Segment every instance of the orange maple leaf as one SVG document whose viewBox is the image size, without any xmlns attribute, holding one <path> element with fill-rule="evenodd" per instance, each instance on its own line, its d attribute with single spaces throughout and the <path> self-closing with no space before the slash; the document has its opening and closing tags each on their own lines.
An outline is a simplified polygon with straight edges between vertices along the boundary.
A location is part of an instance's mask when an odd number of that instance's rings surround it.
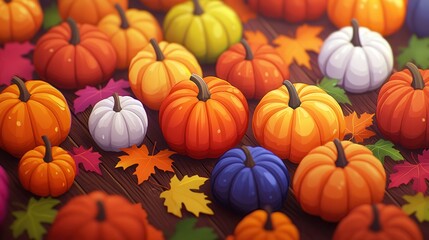
<svg viewBox="0 0 429 240">
<path fill-rule="evenodd" d="M 345 117 L 346 127 L 345 135 L 351 134 L 351 138 L 348 140 L 350 140 L 354 139 L 356 143 L 361 143 L 366 139 L 371 137 L 375 135 L 375 133 L 367 128 L 373 125 L 373 118 L 374 114 L 362 113 L 359 118 L 357 114 L 358 113 L 354 112 Z"/>
<path fill-rule="evenodd" d="M 140 184 L 147 180 L 151 174 L 155 173 L 155 167 L 161 170 L 166 171 L 174 172 L 172 166 L 173 160 L 168 157 L 176 153 L 166 149 L 161 151 L 155 155 L 149 155 L 149 151 L 145 145 L 143 145 L 139 148 L 135 145 L 130 148 L 122 149 L 121 150 L 129 155 L 119 156 L 120 160 L 114 168 L 124 168 L 124 170 L 134 165 L 138 165 L 133 175 L 136 175 L 138 179 L 138 184 Z"/>
<path fill-rule="evenodd" d="M 245 5 L 244 0 L 224 0 L 225 5 L 226 4 L 234 10 L 240 18 L 243 24 L 244 23 L 245 23 L 252 19 L 256 18 L 257 14 L 246 4 Z"/>
<path fill-rule="evenodd" d="M 249 43 L 260 44 L 268 44 L 268 40 L 266 36 L 261 31 L 257 30 L 258 31 L 246 31 L 245 30 L 244 35 L 246 39 Z"/>
<path fill-rule="evenodd" d="M 306 51 L 312 51 L 319 54 L 323 41 L 323 40 L 317 36 L 323 31 L 323 27 L 311 26 L 305 24 L 297 28 L 296 33 L 296 38 L 292 38 L 284 35 L 279 35 L 275 40 L 274 38 L 273 43 L 277 45 L 276 49 L 278 53 L 283 59 L 288 66 L 290 66 L 294 60 L 295 60 L 298 65 L 302 65 L 307 67 L 307 68 L 311 69 L 310 61 L 310 57 Z"/>
</svg>

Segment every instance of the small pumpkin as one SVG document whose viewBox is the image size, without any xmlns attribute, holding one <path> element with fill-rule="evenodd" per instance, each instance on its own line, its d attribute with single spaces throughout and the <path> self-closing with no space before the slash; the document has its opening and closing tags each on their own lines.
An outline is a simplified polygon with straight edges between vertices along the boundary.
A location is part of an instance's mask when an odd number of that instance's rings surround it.
<svg viewBox="0 0 429 240">
<path fill-rule="evenodd" d="M 119 4 L 123 10 L 128 8 L 128 0 L 58 0 L 58 8 L 60 16 L 64 20 L 71 18 L 75 19 L 79 23 L 84 23 L 88 24 L 97 25 L 100 20 L 104 17 L 108 15 L 116 12 L 114 5 Z"/>
<path fill-rule="evenodd" d="M 45 144 L 27 152 L 21 159 L 18 166 L 18 173 L 20 182 L 25 189 L 38 196 L 45 197 L 50 196 L 57 197 L 63 194 L 69 190 L 73 184 L 76 173 L 76 167 L 75 162 L 66 150 L 56 146 L 52 147 L 48 137 L 44 135 L 42 138 Z"/>
<path fill-rule="evenodd" d="M 429 8 L 429 1 L 423 0 L 409 0 L 408 3 L 406 18 L 406 22 L 409 29 L 419 37 L 422 38 L 429 37 L 429 29 L 427 24 L 429 23 L 429 14 L 428 16 Z"/>
<path fill-rule="evenodd" d="M 189 51 L 193 53 L 200 62 L 205 63 L 215 63 L 219 56 L 232 45 L 240 41 L 243 31 L 241 21 L 235 12 L 221 1 L 203 0 L 193 0 L 175 6 L 167 14 L 164 21 L 163 26 L 166 41 L 179 43 L 186 47 Z"/>
<path fill-rule="evenodd" d="M 237 148 L 230 150 L 223 155 L 215 166 L 211 174 L 211 187 L 213 197 L 219 202 L 232 209 L 246 214 L 269 205 L 271 209 L 280 210 L 287 196 L 290 180 L 288 171 L 282 160 L 266 149 L 259 147 L 250 147 L 242 146 L 241 149 Z"/>
<path fill-rule="evenodd" d="M 244 94 L 247 99 L 260 99 L 267 93 L 272 90 L 279 88 L 282 84 L 283 80 L 289 78 L 289 74 L 288 67 L 277 53 L 274 48 L 269 45 L 249 44 L 244 38 L 241 42 L 232 46 L 219 57 L 216 66 L 216 73 L 218 77 L 226 80 L 239 89 Z"/>
<path fill-rule="evenodd" d="M 363 93 L 377 89 L 384 83 L 393 70 L 393 52 L 388 42 L 379 34 L 364 27 L 359 27 L 357 20 L 352 20 L 352 27 L 346 27 L 338 31 L 333 33 L 325 40 L 318 58 L 320 68 L 323 74 L 328 77 L 339 80 L 338 84 L 347 91 L 353 93 Z"/>
<path fill-rule="evenodd" d="M 286 80 L 281 87 L 266 94 L 257 106 L 254 112 L 252 129 L 256 139 L 261 146 L 271 151 L 278 156 L 282 158 L 287 159 L 294 163 L 299 163 L 304 156 L 314 148 L 322 145 L 336 138 L 342 138 L 345 131 L 345 122 L 343 113 L 337 101 L 317 86 L 312 86 L 300 83 L 293 84 Z"/>
<path fill-rule="evenodd" d="M 180 81 L 188 79 L 192 73 L 202 75 L 202 70 L 196 58 L 185 48 L 179 44 L 163 42 L 158 43 L 155 39 L 151 39 L 149 44 L 132 59 L 129 70 L 129 80 L 131 88 L 136 97 L 144 104 L 150 108 L 158 111 L 162 102 L 167 96 L 174 85 Z"/>
<path fill-rule="evenodd" d="M 43 12 L 38 0 L 0 0 L 0 45 L 9 42 L 23 42 L 32 39 L 34 35 L 38 32 L 42 24 L 43 18 Z"/>
<path fill-rule="evenodd" d="M 429 134 L 429 128 L 427 124 L 428 118 L 427 114 L 429 106 L 429 100 L 427 96 L 429 77 L 429 70 L 419 70 L 413 63 L 407 63 L 405 70 L 394 73 L 387 82 L 381 89 L 378 96 L 376 112 L 376 117 L 378 128 L 383 136 L 395 143 L 409 149 L 429 148 L 429 138 L 425 137 Z"/>
<path fill-rule="evenodd" d="M 115 69 L 117 59 L 115 50 L 106 35 L 100 31 L 94 26 L 87 24 L 79 25 L 72 19 L 68 19 L 67 22 L 52 28 L 38 40 L 37 44 L 34 51 L 34 63 L 36 71 L 41 77 L 59 88 L 70 89 L 82 88 L 88 85 L 94 85 L 99 84 L 111 77 Z"/>
<path fill-rule="evenodd" d="M 365 204 L 355 208 L 344 218 L 341 221 L 338 225 L 333 236 L 333 240 L 367 239 L 379 239 L 402 240 L 423 240 L 422 234 L 417 224 L 411 219 L 399 208 L 393 205 L 376 204 L 376 205 Z"/>
<path fill-rule="evenodd" d="M 181 3 L 188 1 L 186 0 L 140 0 L 144 5 L 146 7 L 152 10 L 157 11 L 165 12 L 169 10 L 174 6 Z"/>
<path fill-rule="evenodd" d="M 3 223 L 7 215 L 8 211 L 9 191 L 9 182 L 7 174 L 5 170 L 0 166 L 0 225 Z"/>
<path fill-rule="evenodd" d="M 110 14 L 103 18 L 98 24 L 98 28 L 108 36 L 116 52 L 117 58 L 116 65 L 117 69 L 127 69 L 133 57 L 148 44 L 150 39 L 154 38 L 158 41 L 162 41 L 162 32 L 158 23 L 154 16 L 150 13 L 146 11 L 134 9 L 123 10 L 118 3 L 114 5 L 120 15 Z"/>
<path fill-rule="evenodd" d="M 119 195 L 108 195 L 98 190 L 87 195 L 83 195 L 75 197 L 68 202 L 65 206 L 60 209 L 48 233 L 47 240 L 54 240 L 62 239 L 75 240 L 93 240 L 116 239 L 141 240 L 160 240 L 164 239 L 163 234 L 148 223 L 146 213 L 142 208 L 140 204 L 134 205 L 125 198 Z"/>
<path fill-rule="evenodd" d="M 111 151 L 118 152 L 124 148 L 128 148 L 134 145 L 139 145 L 142 143 L 147 131 L 148 121 L 146 112 L 141 102 L 128 96 L 120 97 L 116 92 L 114 95 L 97 103 L 92 110 L 89 118 L 88 127 L 91 135 L 95 142 L 105 151 Z"/>
<path fill-rule="evenodd" d="M 181 154 L 187 155 L 196 159 L 213 158 L 217 158 L 240 142 L 247 129 L 248 123 L 248 107 L 246 99 L 240 91 L 226 81 L 215 77 L 207 77 L 203 79 L 196 74 L 192 74 L 190 81 L 181 81 L 173 87 L 170 93 L 161 105 L 159 116 L 160 126 L 164 137 L 171 149 Z"/>
<path fill-rule="evenodd" d="M 41 136 L 46 134 L 54 145 L 58 145 L 66 139 L 71 127 L 71 115 L 67 102 L 62 93 L 47 83 L 39 80 L 32 80 L 24 82 L 18 77 L 13 77 L 12 84 L 3 90 L 0 96 L 0 136 L 0 147 L 15 157 L 19 158 L 28 151 L 42 144 Z"/>
<path fill-rule="evenodd" d="M 362 204 L 380 203 L 384 196 L 386 181 L 386 174 L 383 166 L 379 160 L 373 156 L 372 152 L 364 146 L 347 141 L 340 141 L 336 138 L 335 140 L 312 150 L 301 162 L 296 170 L 293 180 L 293 188 L 295 195 L 303 210 L 310 214 L 319 216 L 327 221 L 338 221 L 348 214 L 352 209 Z"/>
</svg>

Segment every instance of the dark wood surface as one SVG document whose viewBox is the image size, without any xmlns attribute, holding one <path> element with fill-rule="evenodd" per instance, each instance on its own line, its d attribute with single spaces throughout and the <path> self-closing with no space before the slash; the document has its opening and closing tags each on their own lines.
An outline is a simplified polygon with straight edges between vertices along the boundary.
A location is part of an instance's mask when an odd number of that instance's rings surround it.
<svg viewBox="0 0 429 240">
<path fill-rule="evenodd" d="M 69 192 L 60 197 L 61 203 L 60 207 L 67 203 L 71 198 L 97 190 L 101 190 L 111 194 L 119 194 L 127 198 L 134 203 L 141 203 L 148 213 L 149 220 L 157 229 L 162 229 L 166 237 L 170 236 L 174 231 L 176 223 L 182 219 L 168 213 L 159 194 L 169 187 L 169 181 L 173 173 L 156 170 L 147 182 L 137 186 L 137 180 L 133 173 L 133 167 L 125 171 L 114 168 L 121 153 L 103 152 L 92 139 L 88 131 L 87 124 L 91 109 L 79 114 L 72 114 L 72 129 L 67 139 L 60 146 L 68 150 L 78 146 L 92 147 L 102 154 L 101 169 L 103 176 L 81 170 Z M 294 196 L 293 190 L 290 188 L 282 211 L 289 216 L 298 227 L 302 239 L 331 239 L 337 224 L 326 222 L 317 217 L 311 216 L 302 211 Z M 198 219 L 198 226 L 208 226 L 213 228 L 221 240 L 232 233 L 237 223 L 241 220 L 243 216 L 227 209 L 214 202 L 209 205 L 213 210 L 215 214 L 211 216 L 202 214 Z M 21 187 L 17 175 L 18 160 L 0 149 L 0 165 L 5 168 L 9 176 L 11 197 L 9 203 L 16 202 L 26 205 L 32 194 L 26 191 Z M 216 163 L 217 159 L 195 160 L 179 155 L 173 155 L 174 163 L 173 169 L 179 178 L 185 175 L 198 175 L 204 177 L 209 177 L 211 171 Z M 271 40 L 282 34 L 292 36 L 299 25 L 261 18 L 257 18 L 245 24 L 245 30 L 260 30 Z M 290 68 L 292 82 L 302 82 L 310 84 L 314 84 L 322 78 L 317 62 L 317 54 L 310 53 L 312 70 L 292 64 Z M 353 106 L 342 106 L 345 114 L 355 111 L 359 113 L 367 112 L 371 114 L 375 112 L 378 90 L 367 94 L 355 95 L 349 94 Z M 156 151 L 169 148 L 162 136 L 158 122 L 158 112 L 147 110 L 150 126 L 144 142 L 150 150 L 156 142 Z M 401 196 L 406 194 L 413 195 L 415 194 L 409 185 L 387 190 L 383 202 L 400 206 L 405 203 Z M 401 31 L 387 38 L 394 50 L 395 57 L 400 48 L 406 46 L 411 35 L 405 27 Z M 257 101 L 249 101 L 250 117 L 247 133 L 240 144 L 255 146 L 259 145 L 253 135 L 250 123 Z M 0 235 L 0 239 L 13 239 L 10 226 L 14 220 L 11 212 L 19 209 L 11 203 L 8 215 Z M 325 16 L 320 21 L 306 23 L 312 25 L 323 26 L 324 30 L 320 36 L 324 39 L 336 29 Z M 399 147 L 402 153 L 408 161 L 414 162 L 419 151 L 410 152 Z M 73 107 L 73 101 L 76 97 L 73 91 L 62 91 L 66 97 L 70 106 Z M 385 168 L 388 175 L 392 172 L 393 167 L 396 163 L 390 159 L 386 159 Z M 425 238 L 429 238 L 429 223 L 419 224 Z M 214 75 L 214 65 L 203 66 L 204 75 Z M 377 136 L 373 137 L 364 143 L 373 143 L 382 137 L 374 125 L 371 129 L 377 132 Z M 209 197 L 213 201 L 211 194 L 209 180 L 201 188 Z M 286 161 L 285 162 L 290 172 L 294 173 L 297 166 Z M 117 72 L 114 77 L 127 79 L 127 72 Z M 135 1 L 131 1 L 130 7 L 145 8 Z M 183 218 L 194 216 L 183 209 Z M 157 18 L 162 22 L 164 14 L 156 14 Z M 27 235 L 23 234 L 19 239 L 27 239 Z M 37 42 L 37 36 L 32 42 Z M 45 0 L 44 5 L 50 2 Z M 39 77 L 35 74 L 35 79 Z"/>
</svg>

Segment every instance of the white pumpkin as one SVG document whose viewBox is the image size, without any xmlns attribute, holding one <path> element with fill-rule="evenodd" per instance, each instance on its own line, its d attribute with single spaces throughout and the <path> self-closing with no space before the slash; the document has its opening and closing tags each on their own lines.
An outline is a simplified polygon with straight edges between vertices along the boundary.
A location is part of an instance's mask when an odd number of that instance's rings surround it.
<svg viewBox="0 0 429 240">
<path fill-rule="evenodd" d="M 390 75 L 393 69 L 393 55 L 392 50 L 389 44 L 379 33 L 371 31 L 367 28 L 359 26 L 356 20 L 352 20 L 352 27 L 345 27 L 333 33 L 325 40 L 318 58 L 319 66 L 323 74 L 328 77 L 339 80 L 339 85 L 349 92 L 354 93 L 362 93 L 374 90 L 380 87 Z"/>
<path fill-rule="evenodd" d="M 115 93 L 114 95 L 97 103 L 90 114 L 88 126 L 90 133 L 95 142 L 104 150 L 118 152 L 123 148 L 128 148 L 134 145 L 139 145 L 142 143 L 147 131 L 148 121 L 146 112 L 141 102 L 128 96 L 119 96 Z"/>
</svg>

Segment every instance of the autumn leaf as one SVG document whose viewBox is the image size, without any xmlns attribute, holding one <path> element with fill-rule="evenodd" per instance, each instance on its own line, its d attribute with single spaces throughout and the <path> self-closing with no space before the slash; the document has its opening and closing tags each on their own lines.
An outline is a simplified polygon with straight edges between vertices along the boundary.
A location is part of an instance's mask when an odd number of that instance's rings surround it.
<svg viewBox="0 0 429 240">
<path fill-rule="evenodd" d="M 402 206 L 403 211 L 409 215 L 415 214 L 417 219 L 421 222 L 425 221 L 429 221 L 429 197 L 425 197 L 422 193 L 418 193 L 414 196 L 410 195 L 406 195 L 402 197 L 409 203 Z"/>
<path fill-rule="evenodd" d="M 375 133 L 367 128 L 373 125 L 373 118 L 374 114 L 362 113 L 359 118 L 357 114 L 358 113 L 354 112 L 345 117 L 346 127 L 345 135 L 348 136 L 347 135 L 351 134 L 351 136 L 350 140 L 354 139 L 356 143 L 361 143 L 366 139 L 371 138 L 369 137 L 375 136 Z"/>
<path fill-rule="evenodd" d="M 62 20 L 59 14 L 58 9 L 56 2 L 54 2 L 44 9 L 43 28 L 46 30 L 60 23 Z"/>
<path fill-rule="evenodd" d="M 413 62 L 418 66 L 419 66 L 424 69 L 426 69 L 429 65 L 429 38 L 419 38 L 415 35 L 414 35 L 410 38 L 409 43 L 409 45 L 405 48 L 401 48 L 400 51 L 401 52 L 397 57 L 398 66 L 402 69 L 405 65 L 405 64 L 409 62 Z"/>
<path fill-rule="evenodd" d="M 101 155 L 97 152 L 93 151 L 93 148 L 86 149 L 82 146 L 78 147 L 79 148 L 74 147 L 71 152 L 69 152 L 72 157 L 75 161 L 76 165 L 76 175 L 79 174 L 79 165 L 81 165 L 85 171 L 90 172 L 94 172 L 98 174 L 98 175 L 102 175 L 99 164 L 102 162 L 100 161 Z"/>
<path fill-rule="evenodd" d="M 204 184 L 209 178 L 200 177 L 197 175 L 191 177 L 185 176 L 180 181 L 175 174 L 170 181 L 170 189 L 165 191 L 161 193 L 160 197 L 165 199 L 164 205 L 167 206 L 167 211 L 179 217 L 182 217 L 181 209 L 183 204 L 187 210 L 193 214 L 198 217 L 201 212 L 206 214 L 213 215 L 213 211 L 207 206 L 212 201 L 205 199 L 208 197 L 203 193 L 198 193 L 191 190 L 199 190 L 200 186 Z"/>
<path fill-rule="evenodd" d="M 374 144 L 370 145 L 366 145 L 366 147 L 372 151 L 375 157 L 377 157 L 384 165 L 384 160 L 386 157 L 390 157 L 391 159 L 395 161 L 399 161 L 404 160 L 404 158 L 400 152 L 400 151 L 394 148 L 394 144 L 392 142 L 384 140 L 385 139 L 380 139 Z"/>
<path fill-rule="evenodd" d="M 216 240 L 217 236 L 212 228 L 206 227 L 202 227 L 198 228 L 195 226 L 197 222 L 197 219 L 193 218 L 189 218 L 181 221 L 177 223 L 175 230 L 175 232 L 171 238 L 168 239 L 171 240 L 203 240 L 201 239 L 208 240 Z"/>
<path fill-rule="evenodd" d="M 27 80 L 32 79 L 34 68 L 33 63 L 27 58 L 22 57 L 27 54 L 34 49 L 34 45 L 29 42 L 20 43 L 14 42 L 5 44 L 3 48 L 0 47 L 0 85 L 10 85 L 12 77 L 16 75 Z"/>
<path fill-rule="evenodd" d="M 141 212 L 140 216 L 143 216 L 143 226 L 146 226 L 146 239 L 153 239 L 155 240 L 164 239 L 163 234 L 160 230 L 156 229 L 153 225 L 150 224 L 147 218 L 147 212 L 142 208 L 141 204 L 137 204 L 135 205 L 136 209 L 136 212 Z"/>
<path fill-rule="evenodd" d="M 134 145 L 130 148 L 120 149 L 128 155 L 119 156 L 120 160 L 115 167 L 116 168 L 122 167 L 124 170 L 134 165 L 138 165 L 134 173 L 133 174 L 137 176 L 138 180 L 138 184 L 140 184 L 147 180 L 151 174 L 155 173 L 155 167 L 161 170 L 166 171 L 174 172 L 172 165 L 173 161 L 170 156 L 176 153 L 166 149 L 161 151 L 155 155 L 149 155 L 148 149 L 146 145 L 143 145 L 139 148 Z"/>
<path fill-rule="evenodd" d="M 261 31 L 257 30 L 258 31 L 245 31 L 244 34 L 245 38 L 249 43 L 258 44 L 267 44 L 269 43 L 267 38 Z"/>
<path fill-rule="evenodd" d="M 245 23 L 252 19 L 256 18 L 257 14 L 246 4 L 245 4 L 244 0 L 224 0 L 224 3 L 233 9 L 241 19 L 242 23 Z"/>
<path fill-rule="evenodd" d="M 325 78 L 322 79 L 320 83 L 318 83 L 318 86 L 334 98 L 338 103 L 343 104 L 347 104 L 352 105 L 350 100 L 345 92 L 345 90 L 341 88 L 336 84 L 338 84 L 338 80 L 325 77 Z"/>
</svg>

